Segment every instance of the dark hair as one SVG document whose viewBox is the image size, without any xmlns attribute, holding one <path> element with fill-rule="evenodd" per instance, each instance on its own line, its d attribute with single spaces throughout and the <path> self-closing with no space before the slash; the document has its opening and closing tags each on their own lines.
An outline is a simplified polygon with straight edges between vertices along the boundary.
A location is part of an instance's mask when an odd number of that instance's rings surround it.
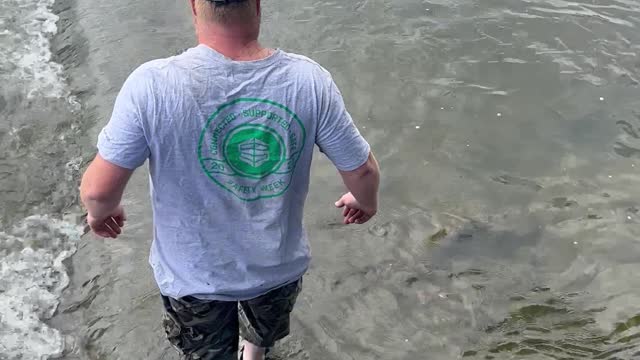
<svg viewBox="0 0 640 360">
<path fill-rule="evenodd" d="M 217 6 L 225 6 L 230 4 L 247 2 L 249 0 L 207 0 L 213 3 Z"/>
<path fill-rule="evenodd" d="M 209 3 L 211 6 L 211 12 L 212 20 L 219 23 L 230 23 L 240 21 L 245 21 L 254 14 L 251 4 L 254 2 L 250 0 L 200 0 L 204 3 Z"/>
</svg>

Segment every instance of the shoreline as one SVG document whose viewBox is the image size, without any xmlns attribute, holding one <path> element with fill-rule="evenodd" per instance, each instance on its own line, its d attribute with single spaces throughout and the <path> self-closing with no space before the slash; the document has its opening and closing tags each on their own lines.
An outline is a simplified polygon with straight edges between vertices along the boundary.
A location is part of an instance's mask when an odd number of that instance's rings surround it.
<svg viewBox="0 0 640 360">
<path fill-rule="evenodd" d="M 73 125 L 80 129 L 80 134 L 83 141 L 81 152 L 73 156 L 79 156 L 81 160 L 77 165 L 77 177 L 73 178 L 73 204 L 64 209 L 63 215 L 74 217 L 78 226 L 82 226 L 86 215 L 80 205 L 78 189 L 81 175 L 92 159 L 88 137 L 89 130 L 96 125 L 92 110 L 86 106 L 85 100 L 93 91 L 91 83 L 88 76 L 79 77 L 74 75 L 79 72 L 87 74 L 86 60 L 88 56 L 87 39 L 77 23 L 77 15 L 75 11 L 77 0 L 56 0 L 50 10 L 59 18 L 56 24 L 58 31 L 50 40 L 51 60 L 63 66 L 64 79 L 70 93 L 69 102 L 78 100 L 78 109 L 71 112 Z M 70 293 L 77 285 L 74 280 L 77 274 L 74 264 L 74 259 L 86 240 L 87 229 L 85 228 L 82 234 L 74 252 L 62 262 L 70 282 L 62 292 L 57 309 L 51 318 L 44 322 L 58 331 L 63 339 L 63 348 L 61 353 L 53 358 L 64 358 L 73 351 L 76 346 L 75 340 L 78 334 L 68 330 L 66 322 L 59 320 Z"/>
<path fill-rule="evenodd" d="M 76 0 L 58 0 L 44 3 L 26 3 L 23 12 L 24 23 L 15 32 L 26 43 L 15 53 L 23 62 L 14 63 L 17 73 L 8 72 L 9 79 L 17 82 L 6 88 L 10 102 L 2 118 L 16 132 L 3 140 L 3 179 L 3 205 L 0 209 L 0 221 L 6 228 L 0 232 L 0 242 L 4 242 L 0 248 L 2 274 L 0 292 L 3 309 L 0 313 L 0 326 L 8 325 L 8 333 L 3 334 L 0 355 L 29 359 L 56 358 L 63 356 L 68 338 L 56 321 L 74 275 L 73 257 L 82 242 L 82 212 L 79 203 L 78 185 L 82 170 L 89 161 L 90 148 L 87 133 L 94 123 L 90 111 L 84 111 L 78 101 L 90 88 L 90 81 L 83 84 L 72 76 L 84 61 L 82 32 L 75 30 L 73 9 Z"/>
<path fill-rule="evenodd" d="M 75 253 L 64 262 L 70 282 L 62 293 L 56 313 L 46 323 L 60 332 L 65 342 L 62 354 L 56 358 L 66 359 L 149 358 L 177 359 L 177 355 L 161 332 L 161 313 L 160 298 L 147 263 L 147 257 L 151 231 L 148 198 L 134 195 L 148 193 L 146 172 L 141 169 L 132 178 L 128 193 L 123 201 L 132 220 L 123 237 L 115 241 L 99 239 L 90 234 L 83 235 L 77 244 Z M 51 10 L 59 17 L 57 34 L 51 39 L 52 60 L 61 63 L 70 93 L 79 99 L 82 107 L 73 120 L 82 130 L 83 149 L 77 178 L 73 179 L 74 185 L 79 184 L 79 178 L 95 155 L 95 139 L 102 123 L 108 119 L 113 101 L 121 84 L 138 60 L 111 62 L 107 57 L 123 53 L 118 44 L 101 42 L 106 25 L 112 26 L 109 19 L 102 23 L 104 19 L 102 7 L 117 7 L 117 4 L 97 5 L 91 1 L 69 0 L 57 0 Z M 136 328 L 143 329 L 144 334 L 134 336 L 138 340 L 123 344 Z M 65 213 L 80 213 L 79 200 L 74 205 L 65 209 Z M 114 31 L 127 32 L 127 25 L 114 28 Z M 122 11 L 136 5 L 125 4 L 118 9 Z M 144 352 L 146 348 L 156 351 L 155 355 Z M 117 35 L 113 38 L 126 40 L 126 35 Z M 77 189 L 74 190 L 74 199 L 78 200 Z"/>
</svg>

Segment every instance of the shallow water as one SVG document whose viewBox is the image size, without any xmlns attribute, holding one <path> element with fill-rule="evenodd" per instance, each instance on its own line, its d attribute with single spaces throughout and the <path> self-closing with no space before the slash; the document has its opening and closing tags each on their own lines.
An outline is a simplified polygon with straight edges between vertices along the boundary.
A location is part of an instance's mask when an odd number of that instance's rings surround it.
<svg viewBox="0 0 640 360">
<path fill-rule="evenodd" d="M 334 169 L 321 156 L 316 160 L 305 219 L 315 259 L 294 317 L 294 334 L 277 350 L 284 359 L 632 359 L 640 355 L 640 281 L 637 276 L 640 245 L 638 173 L 640 149 L 639 50 L 640 3 L 627 0 L 580 1 L 544 0 L 439 1 L 373 0 L 353 2 L 283 0 L 265 3 L 264 42 L 312 57 L 332 72 L 362 133 L 370 140 L 383 168 L 382 212 L 372 223 L 361 227 L 343 227 L 331 203 L 343 191 Z M 0 113 L 0 214 L 6 227 L 20 229 L 22 219 L 32 215 L 48 216 L 46 224 L 75 225 L 79 211 L 74 206 L 79 170 L 92 155 L 96 134 L 109 116 L 114 98 L 128 72 L 144 61 L 173 54 L 194 44 L 188 10 L 181 0 L 151 5 L 147 2 L 60 0 L 53 9 L 60 17 L 52 57 L 36 68 L 51 69 L 60 82 L 45 92 L 29 76 L 4 72 Z M 17 343 L 0 330 L 0 359 L 15 359 L 20 345 L 27 360 L 63 350 L 66 359 L 178 359 L 161 334 L 159 299 L 146 262 L 151 230 L 145 171 L 137 172 L 125 199 L 131 220 L 125 236 L 116 242 L 86 236 L 79 240 L 77 253 L 66 263 L 71 283 L 53 320 L 47 323 L 62 332 L 45 348 Z M 42 268 L 51 269 L 61 248 L 73 252 L 76 239 L 52 230 L 25 234 L 9 229 L 0 239 L 63 239 L 64 248 L 44 240 L 52 260 Z M 3 269 L 26 247 L 39 248 L 28 241 L 0 252 Z M 0 274 L 0 292 L 19 291 L 18 282 L 30 277 Z M 37 327 L 14 320 L 14 328 L 23 327 L 28 339 L 37 340 Z M 49 316 L 36 302 L 23 301 L 41 319 Z M 46 309 L 55 308 L 58 286 L 47 297 Z M 54 283 L 64 284 L 64 272 L 57 272 Z M 0 8 L 17 0 L 0 0 Z"/>
</svg>

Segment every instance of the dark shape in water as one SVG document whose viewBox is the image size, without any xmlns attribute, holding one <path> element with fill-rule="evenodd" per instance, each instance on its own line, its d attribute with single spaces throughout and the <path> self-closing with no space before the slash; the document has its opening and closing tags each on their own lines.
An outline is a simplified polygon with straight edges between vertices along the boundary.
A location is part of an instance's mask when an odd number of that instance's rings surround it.
<svg viewBox="0 0 640 360">
<path fill-rule="evenodd" d="M 548 287 L 539 287 L 537 286 L 531 289 L 532 292 L 546 292 L 550 291 L 550 288 Z"/>
<path fill-rule="evenodd" d="M 499 345 L 494 348 L 489 350 L 489 352 L 496 353 L 507 351 L 512 351 L 518 348 L 519 346 L 520 345 L 514 342 L 508 342 Z"/>
<path fill-rule="evenodd" d="M 474 235 L 470 234 L 463 233 L 458 235 L 458 240 L 470 240 L 474 237 L 472 236 Z"/>
<path fill-rule="evenodd" d="M 405 280 L 405 283 L 409 286 L 413 285 L 413 284 L 419 280 L 418 277 L 414 276 L 412 276 Z"/>
<path fill-rule="evenodd" d="M 640 136 L 636 130 L 637 129 L 634 129 L 633 125 L 626 121 L 616 121 L 616 125 L 620 125 L 622 131 L 623 131 L 629 135 L 636 139 L 640 139 Z M 635 115 L 638 116 L 638 114 Z"/>
<path fill-rule="evenodd" d="M 634 346 L 627 346 L 615 349 L 606 351 L 601 353 L 593 358 L 594 359 L 605 359 L 610 357 L 610 356 L 620 352 L 634 348 Z"/>
<path fill-rule="evenodd" d="M 626 145 L 621 142 L 617 142 L 614 146 L 614 152 L 619 155 L 623 157 L 630 158 L 636 156 L 640 157 L 640 149 L 637 149 Z"/>
<path fill-rule="evenodd" d="M 524 330 L 531 331 L 542 333 L 549 333 L 552 331 L 548 329 L 543 327 L 535 326 L 527 326 Z"/>
<path fill-rule="evenodd" d="M 445 238 L 448 234 L 447 230 L 443 228 L 434 234 L 429 237 L 429 242 L 434 243 L 436 243 Z"/>
<path fill-rule="evenodd" d="M 552 200 L 552 206 L 556 208 L 562 208 L 576 206 L 579 204 L 577 202 L 573 200 L 569 200 L 568 198 L 564 197 L 557 197 L 553 199 Z"/>
<path fill-rule="evenodd" d="M 534 181 L 509 175 L 503 175 L 491 177 L 492 180 L 499 183 L 507 185 L 514 185 L 527 187 L 535 191 L 539 191 L 543 189 L 543 187 L 535 182 Z"/>
<path fill-rule="evenodd" d="M 526 349 L 522 349 L 515 353 L 515 355 L 519 355 L 524 356 L 529 355 L 533 355 L 538 353 L 537 351 L 533 349 L 525 348 Z"/>
<path fill-rule="evenodd" d="M 637 315 L 628 320 L 623 323 L 618 323 L 613 331 L 609 336 L 613 336 L 619 334 L 632 328 L 640 326 L 640 314 Z"/>
<path fill-rule="evenodd" d="M 591 318 L 583 318 L 579 319 L 574 319 L 560 322 L 556 324 L 554 324 L 553 329 L 557 330 L 559 329 L 580 328 L 586 326 L 586 325 L 595 323 L 595 320 Z"/>
<path fill-rule="evenodd" d="M 472 268 L 458 273 L 453 273 L 449 274 L 449 278 L 457 278 L 461 277 L 470 276 L 484 275 L 486 272 L 482 270 Z"/>
</svg>

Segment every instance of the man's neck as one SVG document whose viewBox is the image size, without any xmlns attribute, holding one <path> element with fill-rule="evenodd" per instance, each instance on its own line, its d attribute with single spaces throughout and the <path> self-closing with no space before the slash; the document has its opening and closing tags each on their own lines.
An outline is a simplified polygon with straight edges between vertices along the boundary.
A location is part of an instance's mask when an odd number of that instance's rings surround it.
<svg viewBox="0 0 640 360">
<path fill-rule="evenodd" d="M 251 61 L 264 59 L 270 55 L 272 50 L 262 47 L 258 40 L 257 34 L 245 33 L 243 35 L 242 30 L 236 32 L 214 26 L 207 26 L 207 28 L 198 30 L 198 37 L 199 43 L 208 46 L 226 57 L 236 61 Z"/>
</svg>

